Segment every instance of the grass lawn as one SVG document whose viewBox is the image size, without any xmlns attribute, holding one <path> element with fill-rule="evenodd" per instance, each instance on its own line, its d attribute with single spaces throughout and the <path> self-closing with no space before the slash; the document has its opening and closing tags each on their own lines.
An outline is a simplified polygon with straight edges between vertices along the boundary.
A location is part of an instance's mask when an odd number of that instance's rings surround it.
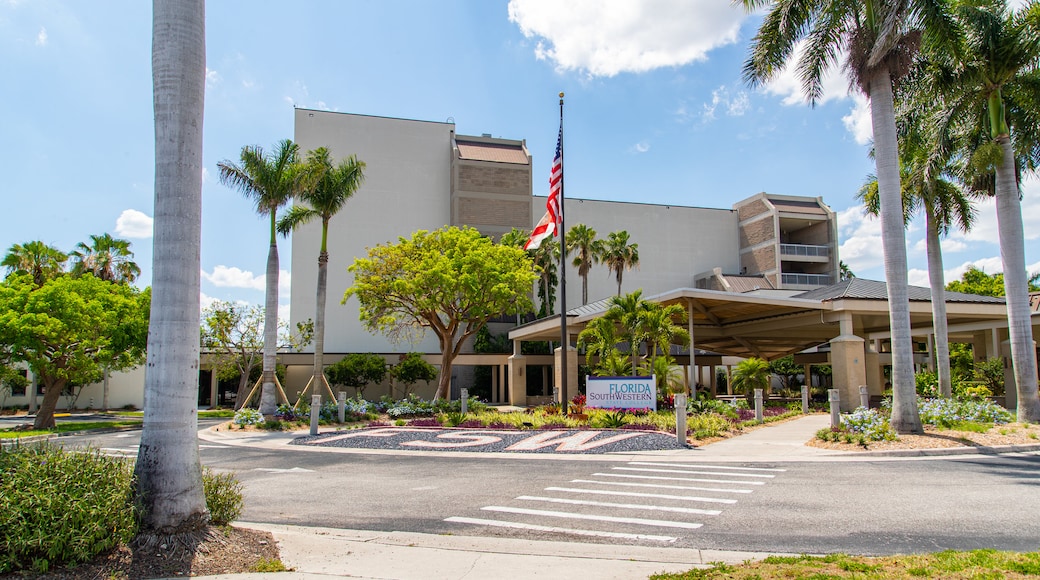
<svg viewBox="0 0 1040 580">
<path fill-rule="evenodd" d="M 742 580 L 782 578 L 789 579 L 856 579 L 860 580 L 940 578 L 947 579 L 983 579 L 1028 578 L 1040 575 L 1040 552 L 1015 553 L 990 550 L 976 550 L 967 552 L 947 551 L 931 554 L 882 557 L 862 557 L 834 554 L 820 557 L 808 556 L 783 557 L 773 556 L 759 562 L 749 562 L 739 565 L 715 564 L 713 568 L 692 570 L 679 574 L 659 574 L 651 576 L 649 580 Z"/>
<path fill-rule="evenodd" d="M 16 431 L 12 429 L 6 429 L 0 430 L 0 438 L 15 438 L 39 435 L 80 431 L 120 427 L 127 427 L 141 425 L 141 420 L 126 420 L 123 421 L 70 422 L 60 423 L 51 429 L 42 430 Z"/>
</svg>

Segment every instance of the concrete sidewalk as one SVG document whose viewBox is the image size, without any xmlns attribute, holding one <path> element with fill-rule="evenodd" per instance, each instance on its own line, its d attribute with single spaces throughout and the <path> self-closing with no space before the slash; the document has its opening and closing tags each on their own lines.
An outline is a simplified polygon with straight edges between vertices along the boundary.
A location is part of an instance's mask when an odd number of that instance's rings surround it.
<svg viewBox="0 0 1040 580">
<path fill-rule="evenodd" d="M 507 580 L 594 578 L 598 580 L 628 580 L 645 579 L 657 572 L 682 572 L 694 568 L 708 568 L 710 562 L 738 563 L 767 557 L 765 553 L 631 546 L 615 546 L 607 544 L 537 541 L 513 539 L 316 528 L 242 522 L 235 525 L 272 532 L 278 543 L 283 563 L 295 571 L 286 573 L 215 576 L 210 578 L 233 578 L 239 580 L 309 579 L 334 577 L 388 580 L 455 580 L 468 579 Z"/>
</svg>

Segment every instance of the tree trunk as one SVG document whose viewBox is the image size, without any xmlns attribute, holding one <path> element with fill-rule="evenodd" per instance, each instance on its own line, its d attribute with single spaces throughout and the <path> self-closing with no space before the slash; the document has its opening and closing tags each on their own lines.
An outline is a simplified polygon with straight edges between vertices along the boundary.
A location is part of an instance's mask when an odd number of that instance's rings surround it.
<svg viewBox="0 0 1040 580">
<path fill-rule="evenodd" d="M 259 409 L 260 413 L 266 416 L 272 416 L 277 409 L 275 390 L 277 343 L 278 305 L 279 265 L 278 253 L 274 227 L 275 212 L 272 208 L 271 220 L 272 234 L 267 263 L 266 278 L 265 315 L 261 395 Z M 321 393 L 317 389 L 314 393 Z"/>
<path fill-rule="evenodd" d="M 155 131 L 155 190 L 152 295 L 144 399 L 144 420 L 136 467 L 136 502 L 141 508 L 141 525 L 143 533 L 158 534 L 186 533 L 203 527 L 208 519 L 203 489 L 197 437 L 197 398 L 199 371 L 201 203 L 204 89 L 205 79 L 205 6 L 203 0 L 154 0 L 152 57 Z"/>
<path fill-rule="evenodd" d="M 102 410 L 106 413 L 109 409 L 109 383 L 110 375 L 109 370 L 107 367 L 103 369 L 103 395 Z"/>
<path fill-rule="evenodd" d="M 909 308 L 904 214 L 902 204 L 892 85 L 888 70 L 880 69 L 870 78 L 870 102 L 875 150 L 876 172 L 878 180 L 884 264 L 889 305 L 893 368 L 892 375 L 893 390 L 892 427 L 899 433 L 924 433 L 917 407 Z"/>
<path fill-rule="evenodd" d="M 939 385 L 939 395 L 944 398 L 950 398 L 952 394 L 952 385 L 947 317 L 945 301 L 945 287 L 942 256 L 939 235 L 939 231 L 935 209 L 931 204 L 926 204 L 926 231 L 927 257 L 931 294 L 934 340 L 934 345 Z"/>
<path fill-rule="evenodd" d="M 587 282 L 588 273 L 587 272 L 582 276 L 583 284 L 582 289 L 583 305 L 587 305 L 588 301 L 588 280 Z"/>
<path fill-rule="evenodd" d="M 438 381 L 438 387 L 434 399 L 444 398 L 450 401 L 450 393 L 451 371 L 453 359 L 453 349 L 450 341 L 442 338 L 440 342 L 442 352 L 440 373 Z"/>
<path fill-rule="evenodd" d="M 235 403 L 235 410 L 239 410 L 244 406 L 246 397 L 248 396 L 252 389 L 252 385 L 249 379 L 249 370 L 247 369 L 240 373 Z"/>
<path fill-rule="evenodd" d="M 1018 186 L 1014 168 L 1014 153 L 1010 139 L 1006 134 L 995 139 L 1002 149 L 1003 156 L 996 172 L 996 203 L 1000 249 L 1003 269 L 1012 358 L 1018 398 L 1017 419 L 1023 422 L 1040 422 L 1040 397 L 1038 393 L 1036 354 L 1032 332 L 1028 285 L 1024 251 L 1024 235 Z"/>
<path fill-rule="evenodd" d="M 316 298 L 316 309 L 314 327 L 314 363 L 313 376 L 314 394 L 323 392 L 324 379 L 323 370 L 324 339 L 326 307 L 328 254 L 325 250 L 319 253 Z"/>
<path fill-rule="evenodd" d="M 49 429 L 55 426 L 54 414 L 57 402 L 67 383 L 65 380 L 45 376 L 41 376 L 42 381 L 45 390 L 43 399 L 37 412 L 34 420 L 33 429 Z"/>
</svg>

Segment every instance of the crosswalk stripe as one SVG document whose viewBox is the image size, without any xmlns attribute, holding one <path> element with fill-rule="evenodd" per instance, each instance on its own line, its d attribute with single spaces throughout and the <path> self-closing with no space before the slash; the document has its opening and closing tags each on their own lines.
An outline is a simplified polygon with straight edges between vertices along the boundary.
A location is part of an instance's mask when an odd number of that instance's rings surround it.
<svg viewBox="0 0 1040 580">
<path fill-rule="evenodd" d="M 692 508 L 631 504 L 627 504 L 563 498 L 555 498 L 535 496 L 518 496 L 516 500 L 537 501 L 575 505 L 582 505 L 626 509 L 669 512 L 704 515 L 717 515 L 721 514 L 721 510 L 707 510 Z"/>
<path fill-rule="evenodd" d="M 679 539 L 675 537 L 643 534 L 637 534 L 565 528 L 512 522 L 461 517 L 449 517 L 445 521 L 450 522 L 518 529 L 585 536 L 637 540 L 648 540 L 672 543 Z"/>
<path fill-rule="evenodd" d="M 198 448 L 203 449 L 225 449 L 230 448 L 230 446 L 224 445 L 199 444 Z"/>
<path fill-rule="evenodd" d="M 601 495 L 612 495 L 628 497 L 637 497 L 659 499 L 665 499 L 714 503 L 735 504 L 738 500 L 730 499 L 708 498 L 693 496 L 685 496 L 662 494 L 629 492 L 609 490 L 584 489 L 578 488 L 548 487 L 544 491 L 554 491 L 571 493 Z M 637 484 L 614 484 L 617 485 L 639 485 Z M 607 482 L 591 482 L 594 483 L 609 483 Z"/>
<path fill-rule="evenodd" d="M 649 480 L 663 481 L 685 481 L 687 482 L 712 481 L 687 478 L 640 475 L 601 473 L 594 473 L 591 475 L 595 476 Z M 695 487 L 692 486 L 684 488 L 692 490 L 725 493 L 752 493 L 752 489 L 727 489 L 717 488 Z M 758 482 L 740 482 L 741 486 L 749 483 L 757 485 L 762 485 Z"/>
<path fill-rule="evenodd" d="M 708 465 L 699 465 L 676 463 L 648 462 L 633 461 L 628 463 L 631 465 L 663 466 L 668 467 L 678 467 L 700 469 L 713 469 L 722 470 L 747 471 L 787 472 L 787 469 L 775 468 L 738 467 L 730 466 Z"/>
<path fill-rule="evenodd" d="M 757 474 L 727 473 L 723 474 L 715 472 L 703 471 L 672 470 L 668 469 L 639 468 L 627 467 L 614 467 L 615 470 L 636 471 L 644 472 L 667 473 L 695 475 L 725 475 L 735 477 L 764 478 L 775 478 L 775 475 Z"/>
<path fill-rule="evenodd" d="M 702 527 L 701 523 L 675 521 L 600 515 L 553 511 L 549 510 L 540 510 L 499 506 L 485 506 L 480 509 L 487 511 L 544 517 L 550 517 L 632 524 L 659 527 L 667 527 L 689 529 L 696 529 Z"/>
<path fill-rule="evenodd" d="M 735 483 L 739 485 L 764 485 L 765 481 L 746 481 L 734 479 L 716 479 L 690 478 L 685 481 L 699 481 L 702 483 Z M 638 471 L 650 473 L 678 473 L 691 474 L 694 472 L 686 471 L 679 471 L 667 469 L 633 468 L 613 468 L 620 471 Z"/>
</svg>

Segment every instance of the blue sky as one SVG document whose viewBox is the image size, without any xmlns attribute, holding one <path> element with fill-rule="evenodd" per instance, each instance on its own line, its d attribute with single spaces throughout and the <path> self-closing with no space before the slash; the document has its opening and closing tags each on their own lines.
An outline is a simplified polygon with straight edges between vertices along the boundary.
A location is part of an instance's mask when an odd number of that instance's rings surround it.
<svg viewBox="0 0 1040 580">
<path fill-rule="evenodd" d="M 823 100 L 813 109 L 801 99 L 797 82 L 789 74 L 762 88 L 744 86 L 739 73 L 759 18 L 745 15 L 726 0 L 574 0 L 565 4 L 546 0 L 417 0 L 270 2 L 211 0 L 207 7 L 207 81 L 204 147 L 202 297 L 262 303 L 267 227 L 242 196 L 217 182 L 217 162 L 237 158 L 242 145 L 269 146 L 293 135 L 293 106 L 435 121 L 454 119 L 459 133 L 526 139 L 535 161 L 536 193 L 544 196 L 558 121 L 558 91 L 566 92 L 566 194 L 571 197 L 724 208 L 756 192 L 820 196 L 840 215 L 841 258 L 861 277 L 883 279 L 879 224 L 863 217 L 853 197 L 873 165 L 868 158 L 869 122 L 864 99 L 848 95 L 847 82 L 833 74 Z M 0 107 L 2 186 L 7 218 L 0 230 L 0 249 L 37 238 L 67 251 L 90 235 L 107 232 L 131 240 L 146 285 L 150 282 L 153 167 L 150 1 L 0 0 Z M 970 263 L 990 272 L 1001 271 L 993 205 L 979 205 L 979 225 L 970 235 L 954 234 L 944 243 L 947 280 L 958 278 Z M 1023 207 L 1029 270 L 1040 271 L 1040 183 L 1033 175 L 1025 182 Z M 907 233 L 911 283 L 927 285 L 922 223 L 914 223 Z M 291 274 L 282 274 L 281 303 L 287 304 Z M 289 241 L 280 242 L 283 269 L 289 270 Z"/>
</svg>

